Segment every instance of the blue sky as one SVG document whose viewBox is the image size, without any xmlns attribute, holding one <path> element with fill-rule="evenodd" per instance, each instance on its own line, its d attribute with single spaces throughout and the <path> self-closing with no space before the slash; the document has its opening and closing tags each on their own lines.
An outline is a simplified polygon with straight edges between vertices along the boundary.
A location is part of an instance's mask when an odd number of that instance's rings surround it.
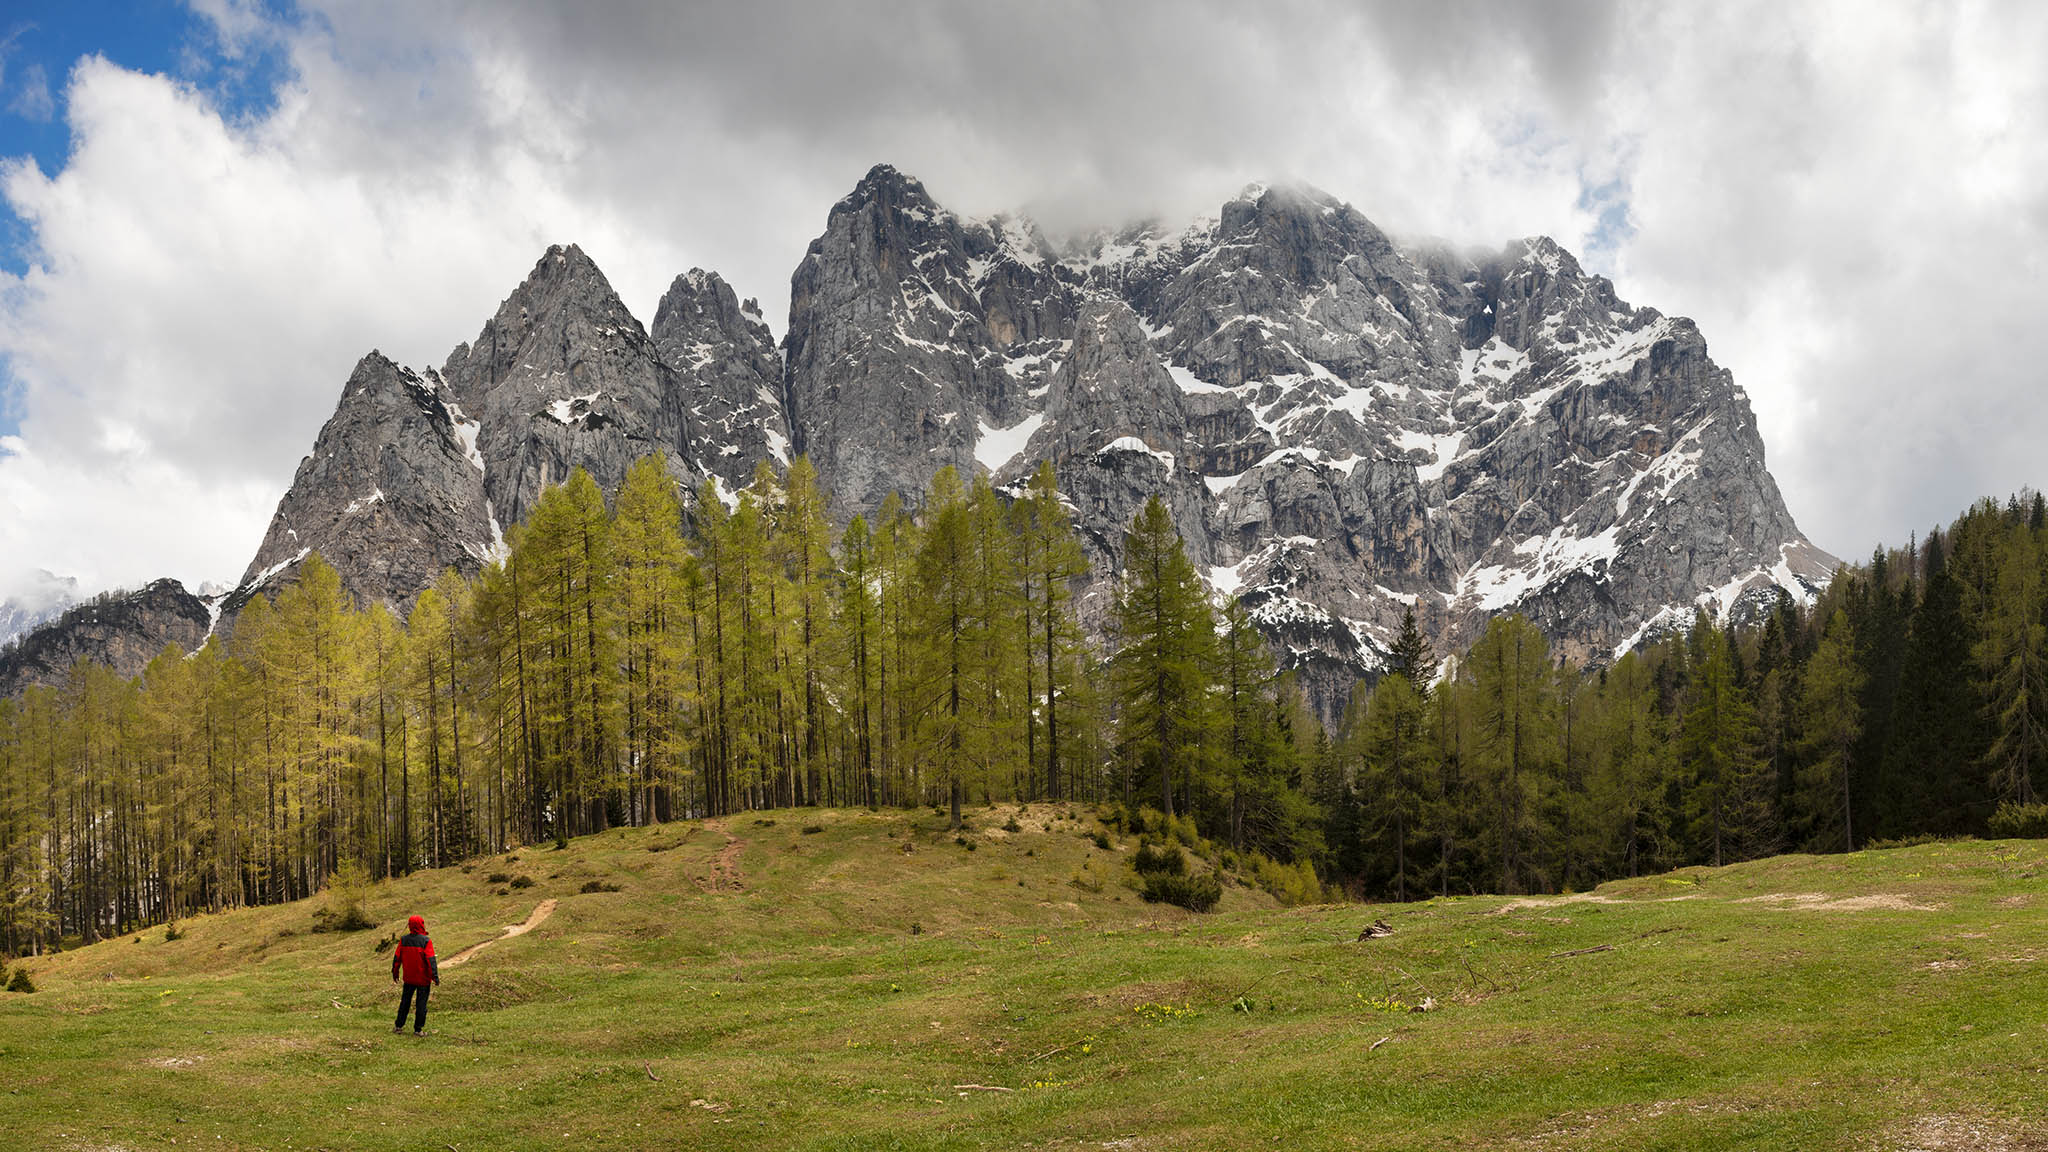
<svg viewBox="0 0 2048 1152">
<path fill-rule="evenodd" d="M 168 75 L 207 93 L 224 116 L 235 120 L 264 114 L 273 106 L 286 61 L 275 47 L 226 53 L 212 23 L 181 0 L 9 0 L 0 6 L 0 157 L 8 161 L 31 160 L 47 175 L 62 171 L 72 144 L 65 116 L 65 87 L 76 62 L 94 54 L 132 71 Z M 7 201 L 0 197 L 0 269 L 20 276 L 34 259 L 34 236 Z M 19 385 L 0 358 L 0 437 L 19 431 Z M 292 4 L 264 3 L 263 7 L 272 18 L 290 20 L 297 16 Z"/>
</svg>

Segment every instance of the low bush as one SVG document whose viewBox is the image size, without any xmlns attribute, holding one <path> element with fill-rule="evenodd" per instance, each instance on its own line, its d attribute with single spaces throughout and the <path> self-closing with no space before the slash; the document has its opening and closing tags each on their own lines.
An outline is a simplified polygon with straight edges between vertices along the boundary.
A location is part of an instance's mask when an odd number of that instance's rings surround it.
<svg viewBox="0 0 2048 1152">
<path fill-rule="evenodd" d="M 1132 861 L 1133 868 L 1141 875 L 1166 874 L 1171 875 L 1185 875 L 1187 871 L 1186 859 L 1180 848 L 1170 845 L 1155 847 L 1149 844 L 1141 844 Z"/>
<path fill-rule="evenodd" d="M 14 968 L 6 983 L 6 990 L 10 992 L 27 993 L 34 993 L 36 989 L 32 982 L 26 965 Z"/>
<path fill-rule="evenodd" d="M 2022 838 L 2033 839 L 2048 838 L 2048 804 L 2038 803 L 2024 805 L 2007 802 L 2001 804 L 1988 821 L 1987 829 L 1992 838 Z"/>
<path fill-rule="evenodd" d="M 508 873 L 500 872 L 492 872 L 487 877 L 487 883 L 496 884 L 504 884 L 509 882 L 511 878 Z"/>
<path fill-rule="evenodd" d="M 801 832 L 802 835 L 811 835 L 824 833 L 823 825 L 813 824 L 802 827 Z"/>
<path fill-rule="evenodd" d="M 1155 872 L 1146 875 L 1141 897 L 1148 902 L 1173 904 L 1197 912 L 1207 912 L 1214 908 L 1222 894 L 1221 882 L 1214 872 L 1192 875 Z"/>
<path fill-rule="evenodd" d="M 1284 864 L 1254 853 L 1249 861 L 1251 874 L 1256 883 L 1271 894 L 1284 906 L 1294 906 L 1324 902 L 1324 888 L 1312 866 L 1305 860 Z"/>
<path fill-rule="evenodd" d="M 622 890 L 621 885 L 601 880 L 591 880 L 581 886 L 580 893 L 590 893 L 617 892 Z"/>
<path fill-rule="evenodd" d="M 509 884 L 509 889 L 524 889 L 532 887 L 535 883 L 531 877 L 521 875 L 512 879 Z"/>
<path fill-rule="evenodd" d="M 362 904 L 372 884 L 371 877 L 360 864 L 352 861 L 341 865 L 330 877 L 325 905 L 314 913 L 314 932 L 351 932 L 375 927 L 375 923 L 363 909 Z"/>
</svg>

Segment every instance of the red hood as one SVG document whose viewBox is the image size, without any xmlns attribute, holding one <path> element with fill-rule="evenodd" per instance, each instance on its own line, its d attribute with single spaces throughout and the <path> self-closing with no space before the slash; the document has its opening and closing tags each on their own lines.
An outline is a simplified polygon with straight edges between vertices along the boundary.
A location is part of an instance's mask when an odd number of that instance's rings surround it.
<svg viewBox="0 0 2048 1152">
<path fill-rule="evenodd" d="M 410 932 L 420 934 L 425 934 L 426 928 L 425 922 L 423 917 L 418 915 L 412 915 L 408 921 L 408 928 Z"/>
</svg>

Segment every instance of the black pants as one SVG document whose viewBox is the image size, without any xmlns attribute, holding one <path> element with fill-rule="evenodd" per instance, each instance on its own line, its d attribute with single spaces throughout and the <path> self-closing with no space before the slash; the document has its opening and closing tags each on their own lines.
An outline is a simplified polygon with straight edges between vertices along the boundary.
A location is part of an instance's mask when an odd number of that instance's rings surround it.
<svg viewBox="0 0 2048 1152">
<path fill-rule="evenodd" d="M 414 1011 L 414 1029 L 416 1033 L 424 1031 L 428 1000 L 431 985 L 418 985 L 406 984 L 403 988 L 400 1004 L 394 1026 L 395 1030 L 402 1029 L 409 1010 Z"/>
</svg>

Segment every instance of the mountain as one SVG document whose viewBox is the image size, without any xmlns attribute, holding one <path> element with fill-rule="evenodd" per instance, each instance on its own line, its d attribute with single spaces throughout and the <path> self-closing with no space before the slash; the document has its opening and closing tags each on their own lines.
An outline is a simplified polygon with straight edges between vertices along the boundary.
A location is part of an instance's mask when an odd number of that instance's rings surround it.
<svg viewBox="0 0 2048 1152">
<path fill-rule="evenodd" d="M 1161 494 L 1213 589 L 1240 597 L 1330 714 L 1355 676 L 1372 672 L 1411 609 L 1440 655 L 1462 650 L 1497 611 L 1527 613 L 1572 658 L 1602 661 L 1706 608 L 1738 619 L 1785 591 L 1802 600 L 1829 578 L 1835 562 L 1801 536 L 1768 472 L 1750 404 L 1691 322 L 1627 303 L 1547 237 L 1480 251 L 1397 243 L 1354 208 L 1312 187 L 1255 185 L 1184 228 L 1145 224 L 1058 246 L 1022 217 L 967 218 L 944 209 L 916 179 L 883 164 L 833 206 L 792 277 L 788 329 L 779 349 L 756 305 L 701 268 L 676 278 L 645 329 L 576 246 L 552 247 L 477 334 L 437 370 L 410 371 L 373 352 L 357 366 L 227 608 L 283 583 L 313 550 L 334 563 L 355 595 L 403 609 L 443 567 L 475 572 L 545 488 L 581 465 L 611 491 L 636 457 L 661 449 L 678 479 L 731 493 L 761 464 L 810 455 L 841 524 L 899 492 L 914 499 L 946 464 L 1011 486 L 1051 459 L 1096 563 L 1083 620 L 1101 627 L 1125 528 L 1147 497 Z"/>
<path fill-rule="evenodd" d="M 197 649 L 211 632 L 215 619 L 214 603 L 189 593 L 177 580 L 162 579 L 133 592 L 109 592 L 67 609 L 60 617 L 10 642 L 0 653 L 0 697 L 14 696 L 32 685 L 58 686 L 64 683 L 74 665 L 83 659 L 106 664 L 125 678 L 137 675 L 169 645 L 188 652 Z"/>
<path fill-rule="evenodd" d="M 386 601 L 405 608 L 447 566 L 472 571 L 501 541 L 485 490 L 485 466 L 478 449 L 479 425 L 465 417 L 438 373 L 415 374 L 374 351 L 358 362 L 333 416 L 322 429 L 278 507 L 262 543 L 224 609 L 230 617 L 251 596 L 294 573 L 298 564 L 315 551 L 338 570 L 345 588 L 363 602 Z"/>
<path fill-rule="evenodd" d="M 794 277 L 787 378 L 797 443 L 817 460 L 842 516 L 873 509 L 887 490 L 913 490 L 939 466 L 984 467 L 1010 483 L 1052 458 L 1096 553 L 1098 574 L 1114 570 L 1124 527 L 1145 497 L 1160 492 L 1213 588 L 1238 595 L 1329 705 L 1353 675 L 1374 668 L 1410 608 L 1441 654 L 1464 648 L 1496 611 L 1529 614 L 1569 656 L 1605 660 L 1707 604 L 1722 616 L 1752 611 L 1782 588 L 1802 599 L 1829 577 L 1835 562 L 1801 536 L 1768 472 L 1750 405 L 1691 322 L 1628 304 L 1548 238 L 1519 241 L 1491 253 L 1400 247 L 1356 210 L 1312 188 L 1251 186 L 1209 219 L 1173 231 L 1150 225 L 1100 237 L 1057 259 L 1027 223 L 962 219 L 937 206 L 914 179 L 880 166 L 837 206 Z"/>
<path fill-rule="evenodd" d="M 56 618 L 77 600 L 78 583 L 75 577 L 59 577 L 46 570 L 37 569 L 32 575 L 34 582 L 32 587 L 0 603 L 0 646 Z"/>
</svg>

